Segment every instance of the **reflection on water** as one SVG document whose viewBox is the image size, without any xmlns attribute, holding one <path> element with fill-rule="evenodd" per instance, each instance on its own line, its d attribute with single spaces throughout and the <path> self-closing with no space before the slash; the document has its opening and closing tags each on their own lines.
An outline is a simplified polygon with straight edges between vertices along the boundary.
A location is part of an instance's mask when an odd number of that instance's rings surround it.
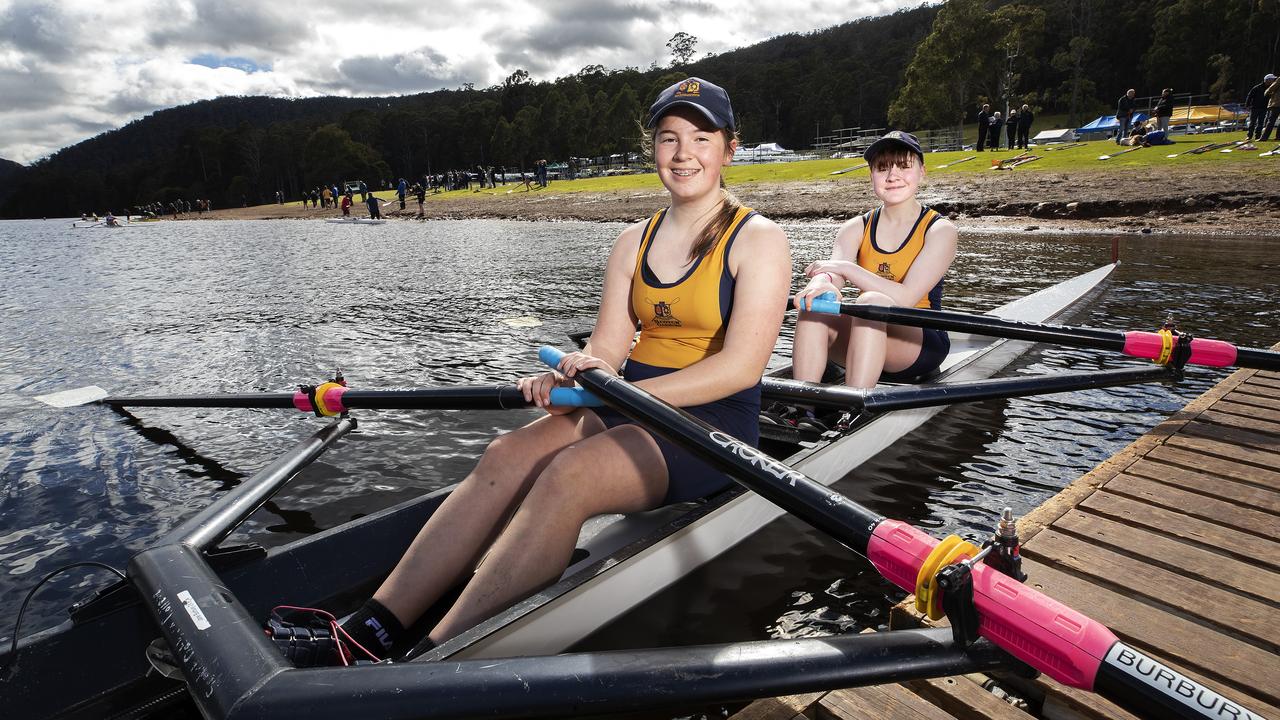
<svg viewBox="0 0 1280 720">
<path fill-rule="evenodd" d="M 136 409 L 132 416 L 95 408 L 55 411 L 32 404 L 31 395 L 92 383 L 121 394 L 280 391 L 325 379 L 339 366 L 355 387 L 378 388 L 503 381 L 537 369 L 532 349 L 543 343 L 567 346 L 566 333 L 588 327 L 595 312 L 603 260 L 621 225 L 460 221 L 345 227 L 313 222 L 168 222 L 127 230 L 70 231 L 63 222 L 0 222 L 7 259 L 0 269 L 0 617 L 11 617 L 23 595 L 44 573 L 74 560 L 93 559 L 121 567 L 139 550 L 320 426 L 320 420 L 284 411 Z M 952 409 L 841 482 L 840 490 L 879 511 L 942 532 L 986 529 L 1004 504 L 1024 513 L 1216 381 L 1220 373 L 1193 370 L 1183 385 L 1093 391 L 1049 398 L 994 401 Z M 895 593 L 868 572 L 865 564 L 799 522 L 784 518 L 588 641 L 597 647 L 793 636 L 859 628 L 877 622 Z M 359 428 L 246 523 L 239 535 L 276 546 L 450 483 L 465 473 L 494 434 L 527 422 L 535 411 L 364 413 Z M 1277 340 L 1277 253 L 1266 240 L 1126 239 L 1125 260 L 1109 291 L 1079 319 L 1092 325 L 1151 328 L 1173 312 L 1192 333 L 1266 346 Z M 1111 239 L 1056 236 L 966 237 L 946 287 L 949 307 L 983 310 L 1107 261 Z M 42 589 L 25 628 L 51 624 L 68 604 L 103 580 L 73 571 Z M 1027 356 L 1010 372 L 1031 373 L 1118 367 L 1127 361 L 1087 351 L 1047 350 Z M 826 253 L 834 225 L 788 226 L 798 267 Z"/>
</svg>

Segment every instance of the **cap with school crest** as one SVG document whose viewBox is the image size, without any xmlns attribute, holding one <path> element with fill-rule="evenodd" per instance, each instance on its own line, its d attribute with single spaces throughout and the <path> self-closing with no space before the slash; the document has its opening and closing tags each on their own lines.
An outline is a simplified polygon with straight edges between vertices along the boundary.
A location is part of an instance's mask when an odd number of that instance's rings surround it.
<svg viewBox="0 0 1280 720">
<path fill-rule="evenodd" d="M 863 151 L 863 158 L 869 161 L 877 153 L 881 151 L 888 145 L 900 145 L 915 153 L 923 160 L 924 153 L 916 137 L 909 133 L 893 130 L 875 141 Z"/>
<path fill-rule="evenodd" d="M 695 108 L 718 128 L 734 129 L 734 118 L 729 96 L 724 89 L 714 84 L 695 77 L 691 77 L 674 84 L 663 91 L 649 109 L 649 119 L 646 126 L 651 128 L 666 114 L 676 107 L 685 106 Z"/>
</svg>

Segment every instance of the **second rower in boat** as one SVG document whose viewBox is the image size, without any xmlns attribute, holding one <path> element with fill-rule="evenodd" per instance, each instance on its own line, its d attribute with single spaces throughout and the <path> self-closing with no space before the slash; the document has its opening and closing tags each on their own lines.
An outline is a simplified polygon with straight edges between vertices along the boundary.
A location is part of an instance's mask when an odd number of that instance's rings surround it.
<svg viewBox="0 0 1280 720">
<path fill-rule="evenodd" d="M 894 325 L 855 318 L 805 311 L 812 299 L 851 286 L 859 290 L 856 303 L 940 309 L 944 277 L 956 253 L 957 229 L 952 223 L 918 201 L 916 195 L 925 174 L 923 150 L 915 137 L 907 132 L 893 131 L 872 143 L 863 154 L 869 165 L 872 190 L 882 205 L 845 223 L 838 232 L 830 259 L 812 263 L 805 269 L 809 281 L 793 300 L 800 312 L 795 331 L 792 374 L 796 380 L 821 382 L 829 359 L 844 366 L 845 384 L 858 388 L 872 388 L 880 381 L 913 381 L 936 370 L 949 353 L 950 343 L 945 331 Z M 820 431 L 849 422 L 845 415 L 818 419 L 812 407 L 774 404 L 760 416 L 763 422 Z"/>
<path fill-rule="evenodd" d="M 730 164 L 737 144 L 730 98 L 721 87 L 691 77 L 664 90 L 651 107 L 649 125 L 657 174 L 669 194 L 670 207 L 622 231 L 608 256 L 597 324 L 584 350 L 567 354 L 556 371 L 521 379 L 518 384 L 526 397 L 549 414 L 490 443 L 477 465 L 431 517 L 382 586 L 343 626 L 360 644 L 387 654 L 419 619 L 453 587 L 464 585 L 461 594 L 427 636 L 432 644 L 443 642 L 556 580 L 567 567 L 584 521 L 598 514 L 639 512 L 716 493 L 732 484 L 728 476 L 613 410 L 549 406 L 552 388 L 572 384 L 575 373 L 592 368 L 616 372 L 660 398 L 745 441 L 757 442 L 761 379 L 784 315 L 776 300 L 788 291 L 791 262 L 785 233 L 723 190 L 722 169 Z M 632 348 L 637 323 L 641 334 Z"/>
</svg>

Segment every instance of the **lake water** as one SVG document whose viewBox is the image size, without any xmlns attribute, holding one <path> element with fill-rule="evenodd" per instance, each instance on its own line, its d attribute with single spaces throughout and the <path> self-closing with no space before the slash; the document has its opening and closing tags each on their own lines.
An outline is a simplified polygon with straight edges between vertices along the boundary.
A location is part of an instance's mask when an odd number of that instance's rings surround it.
<svg viewBox="0 0 1280 720">
<path fill-rule="evenodd" d="M 118 395 L 280 391 L 327 379 L 339 366 L 353 387 L 366 389 L 501 382 L 538 369 L 534 352 L 538 344 L 570 345 L 565 334 L 591 327 L 605 255 L 622 225 L 496 221 L 392 222 L 382 226 L 338 226 L 312 221 L 166 222 L 118 230 L 70 230 L 68 220 L 0 222 L 0 610 L 0 638 L 10 637 L 17 605 L 42 575 L 69 562 L 92 559 L 123 568 L 129 557 L 319 427 L 322 420 L 285 411 L 138 409 L 133 420 L 96 406 L 56 411 L 31 401 L 38 394 L 96 383 Z M 1223 372 L 1193 369 L 1179 386 L 1134 387 L 953 407 L 840 483 L 839 490 L 878 511 L 941 532 L 987 531 L 1003 505 L 1024 514 L 1219 380 Z M 803 636 L 875 625 L 897 597 L 862 561 L 796 520 L 783 519 L 581 644 L 585 649 Z M 361 425 L 242 527 L 240 534 L 271 547 L 452 483 L 465 474 L 493 435 L 531 420 L 536 412 L 362 412 Z M 1255 239 L 1197 239 L 1125 235 L 1120 267 L 1108 291 L 1078 317 L 1078 324 L 1152 330 L 1171 314 L 1190 332 L 1264 347 L 1280 339 L 1280 243 Z M 965 234 L 946 287 L 949 308 L 980 311 L 1109 261 L 1111 237 Z M 108 581 L 102 574 L 77 569 L 44 586 L 33 602 L 22 634 L 55 623 L 69 603 Z M 1117 367 L 1136 362 L 1096 352 L 1047 348 L 1027 354 L 1010 372 L 1033 373 Z M 835 225 L 787 225 L 798 267 L 827 254 Z"/>
</svg>

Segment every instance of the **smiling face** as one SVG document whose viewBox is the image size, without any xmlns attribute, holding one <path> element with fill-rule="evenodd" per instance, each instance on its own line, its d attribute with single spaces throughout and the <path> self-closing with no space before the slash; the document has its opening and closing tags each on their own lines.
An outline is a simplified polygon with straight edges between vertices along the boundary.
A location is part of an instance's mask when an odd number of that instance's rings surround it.
<svg viewBox="0 0 1280 720">
<path fill-rule="evenodd" d="M 688 108 L 677 108 L 663 116 L 657 123 L 654 134 L 654 160 L 660 180 L 675 198 L 689 200 L 700 198 L 719 191 L 721 169 L 730 164 L 737 143 L 728 132 L 714 127 L 698 111 Z"/>
<path fill-rule="evenodd" d="M 914 197 L 925 175 L 923 163 L 918 155 L 904 147 L 894 147 L 878 154 L 870 160 L 870 173 L 874 194 L 886 205 L 893 205 L 910 200 Z"/>
</svg>

